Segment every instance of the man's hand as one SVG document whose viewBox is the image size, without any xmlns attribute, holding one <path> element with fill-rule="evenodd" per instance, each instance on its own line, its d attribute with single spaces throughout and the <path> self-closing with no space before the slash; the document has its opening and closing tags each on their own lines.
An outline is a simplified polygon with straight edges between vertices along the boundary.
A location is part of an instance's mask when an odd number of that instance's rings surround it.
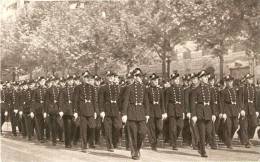
<svg viewBox="0 0 260 162">
<path fill-rule="evenodd" d="M 214 115 L 212 115 L 212 119 L 213 123 L 215 122 L 216 118 L 216 116 Z"/>
<path fill-rule="evenodd" d="M 245 114 L 245 111 L 243 109 L 240 113 L 242 117 L 243 116 L 244 118 Z"/>
<path fill-rule="evenodd" d="M 162 120 L 165 120 L 167 117 L 167 113 L 163 113 L 162 116 Z"/>
<path fill-rule="evenodd" d="M 105 116 L 105 112 L 101 112 L 100 115 L 100 116 L 103 120 Z"/>
<path fill-rule="evenodd" d="M 224 121 L 226 121 L 227 117 L 226 113 L 225 115 L 224 113 L 223 116 Z"/>
<path fill-rule="evenodd" d="M 63 117 L 64 113 L 62 111 L 60 112 L 59 113 L 60 117 Z"/>
<path fill-rule="evenodd" d="M 97 117 L 97 113 L 95 111 L 94 115 L 94 119 L 98 118 Z"/>
<path fill-rule="evenodd" d="M 47 117 L 47 113 L 45 111 L 43 114 L 44 119 L 45 118 Z"/>
<path fill-rule="evenodd" d="M 128 116 L 124 115 L 122 117 L 122 122 L 125 123 L 127 122 L 127 117 Z"/>
<path fill-rule="evenodd" d="M 14 109 L 14 113 L 17 114 L 18 112 L 18 110 L 16 109 Z"/>
<path fill-rule="evenodd" d="M 191 116 L 191 113 L 187 113 L 186 117 L 187 116 L 190 120 Z"/>
<path fill-rule="evenodd" d="M 19 111 L 19 115 L 22 116 L 23 115 L 23 111 Z"/>
<path fill-rule="evenodd" d="M 192 119 L 193 123 L 195 124 L 197 121 L 197 116 L 193 116 Z"/>
<path fill-rule="evenodd" d="M 147 123 L 150 117 L 148 115 L 144 117 L 146 118 L 146 122 Z"/>
<path fill-rule="evenodd" d="M 220 120 L 223 116 L 223 114 L 221 112 L 219 115 Z"/>
<path fill-rule="evenodd" d="M 31 119 L 32 118 L 34 118 L 34 113 L 32 111 L 30 114 Z"/>
<path fill-rule="evenodd" d="M 5 111 L 4 116 L 8 116 L 8 111 Z"/>
<path fill-rule="evenodd" d="M 77 119 L 78 117 L 78 113 L 74 113 L 74 118 Z"/>
<path fill-rule="evenodd" d="M 256 112 L 256 116 L 258 119 L 259 113 L 259 112 Z"/>
</svg>

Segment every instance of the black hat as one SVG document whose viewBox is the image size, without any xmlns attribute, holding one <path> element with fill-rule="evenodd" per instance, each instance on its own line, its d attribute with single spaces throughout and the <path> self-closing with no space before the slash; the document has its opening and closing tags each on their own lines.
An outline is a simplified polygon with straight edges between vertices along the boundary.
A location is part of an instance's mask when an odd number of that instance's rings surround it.
<svg viewBox="0 0 260 162">
<path fill-rule="evenodd" d="M 228 75 L 223 78 L 225 82 L 226 81 L 233 81 L 234 79 L 232 76 Z"/>
<path fill-rule="evenodd" d="M 198 77 L 201 78 L 201 77 L 209 75 L 209 73 L 205 70 L 203 70 L 198 73 Z"/>
<path fill-rule="evenodd" d="M 154 80 L 159 78 L 159 76 L 154 73 L 150 76 L 151 81 L 152 80 Z"/>
<path fill-rule="evenodd" d="M 176 71 L 175 73 L 174 71 L 173 75 L 172 73 L 170 77 L 171 80 L 175 79 L 181 75 Z"/>
<path fill-rule="evenodd" d="M 214 80 L 215 79 L 215 75 L 213 74 L 209 74 L 209 80 Z"/>
<path fill-rule="evenodd" d="M 88 70 L 84 72 L 83 71 L 82 75 L 84 78 L 89 77 L 91 77 L 92 76 Z"/>
<path fill-rule="evenodd" d="M 109 77 L 117 75 L 113 72 L 109 70 L 110 71 L 108 71 L 105 73 L 106 77 Z"/>
<path fill-rule="evenodd" d="M 38 78 L 38 82 L 44 79 L 46 79 L 42 76 Z"/>
<path fill-rule="evenodd" d="M 249 73 L 244 76 L 245 79 L 250 79 L 254 77 L 255 76 Z"/>
<path fill-rule="evenodd" d="M 139 68 L 135 68 L 133 72 L 133 75 L 136 76 L 143 76 L 142 70 Z"/>
<path fill-rule="evenodd" d="M 191 80 L 192 79 L 196 77 L 198 77 L 198 73 L 191 73 L 190 76 Z"/>
<path fill-rule="evenodd" d="M 69 75 L 68 75 L 66 79 L 68 81 L 69 80 L 73 80 L 73 76 Z"/>
<path fill-rule="evenodd" d="M 95 81 L 101 81 L 101 77 L 97 75 L 95 75 L 94 78 Z"/>
<path fill-rule="evenodd" d="M 128 79 L 134 78 L 133 77 L 133 72 L 131 72 L 127 74 L 126 77 Z"/>
</svg>

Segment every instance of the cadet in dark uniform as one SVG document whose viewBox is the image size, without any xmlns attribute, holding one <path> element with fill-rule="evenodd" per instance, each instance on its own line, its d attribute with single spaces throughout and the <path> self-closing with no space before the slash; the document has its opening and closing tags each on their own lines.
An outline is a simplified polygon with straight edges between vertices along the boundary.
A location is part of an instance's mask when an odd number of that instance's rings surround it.
<svg viewBox="0 0 260 162">
<path fill-rule="evenodd" d="M 253 78 L 254 76 L 250 74 L 245 75 L 246 83 L 240 90 L 240 95 L 242 103 L 241 104 L 240 121 L 240 129 L 239 131 L 242 143 L 245 144 L 246 148 L 250 148 L 250 144 L 249 139 L 253 138 L 257 124 L 257 117 L 259 116 L 259 112 L 255 111 L 257 110 L 256 105 L 256 91 L 255 87 L 253 83 Z"/>
<path fill-rule="evenodd" d="M 208 84 L 208 73 L 204 70 L 199 73 L 199 77 L 201 81 L 200 85 L 192 92 L 191 101 L 191 108 L 192 114 L 191 114 L 193 122 L 195 123 L 197 122 L 198 129 L 200 138 L 199 141 L 199 153 L 200 153 L 202 157 L 207 157 L 205 146 L 206 136 L 208 137 L 209 141 L 211 141 L 212 127 L 212 121 L 215 122 L 216 118 L 213 106 L 214 102 L 214 95 L 213 97 L 214 92 L 212 92 L 210 87 Z"/>
<path fill-rule="evenodd" d="M 82 151 L 84 151 L 88 148 L 87 143 L 87 142 L 92 143 L 94 139 L 95 119 L 96 119 L 98 110 L 96 108 L 95 103 L 95 99 L 94 88 L 91 84 L 91 80 L 93 77 L 88 71 L 83 73 L 83 78 L 84 82 L 80 85 L 76 87 L 74 95 L 75 95 L 75 100 L 76 108 L 77 112 L 73 115 L 76 119 L 79 114 L 80 120 L 80 129 L 82 144 Z M 90 140 L 88 142 L 87 138 L 88 139 Z M 89 134 L 89 138 L 87 137 Z"/>
<path fill-rule="evenodd" d="M 1 97 L 0 95 L 1 99 L 0 98 L 1 106 L 1 134 L 2 132 L 2 126 L 7 119 L 8 119 L 8 115 L 10 100 L 9 94 L 6 87 L 5 86 L 5 85 L 2 81 L 0 85 Z"/>
<path fill-rule="evenodd" d="M 136 68 L 133 73 L 134 77 L 134 83 L 128 86 L 125 92 L 122 114 L 122 121 L 127 124 L 128 130 L 129 140 L 129 144 L 131 149 L 131 153 L 132 159 L 136 160 L 140 159 L 140 150 L 144 139 L 146 134 L 146 123 L 148 122 L 149 118 L 149 102 L 147 92 L 145 86 L 142 82 L 142 71 L 138 68 Z"/>
<path fill-rule="evenodd" d="M 238 126 L 238 118 L 240 110 L 240 106 L 239 101 L 240 103 L 236 89 L 233 85 L 233 77 L 228 75 L 224 78 L 227 87 L 223 90 L 221 97 L 221 103 L 223 106 L 223 119 L 224 125 L 223 129 L 225 143 L 228 148 L 232 149 L 232 139 L 236 130 L 237 130 Z"/>
<path fill-rule="evenodd" d="M 167 115 L 169 119 L 169 134 L 172 147 L 173 150 L 177 150 L 177 141 L 178 137 L 182 131 L 183 127 L 183 121 L 185 116 L 184 101 L 184 92 L 183 88 L 180 83 L 180 75 L 176 72 L 171 75 L 171 87 L 167 88 L 166 92 L 165 101 L 165 106 L 167 111 Z"/>
<path fill-rule="evenodd" d="M 60 90 L 57 86 L 56 82 L 58 79 L 54 77 L 50 81 L 51 87 L 48 88 L 46 94 L 46 105 L 47 111 L 46 111 L 49 116 L 52 138 L 52 143 L 54 147 L 56 145 L 56 141 L 58 132 L 57 133 L 58 127 L 58 122 L 57 124 L 60 110 L 58 100 L 59 102 L 59 96 Z"/>
<path fill-rule="evenodd" d="M 147 89 L 149 102 L 150 112 L 149 116 L 150 116 L 147 126 L 148 126 L 148 133 L 149 139 L 151 146 L 152 150 L 157 150 L 157 141 L 160 134 L 162 133 L 163 121 L 167 116 L 167 115 L 165 112 L 164 101 L 164 97 L 162 89 L 159 86 L 159 76 L 157 76 L 154 72 L 150 77 L 151 83 L 150 87 Z"/>
<path fill-rule="evenodd" d="M 113 152 L 113 149 L 117 147 L 121 126 L 122 128 L 122 123 L 119 109 L 120 105 L 120 95 L 119 97 L 120 92 L 120 88 L 118 84 L 116 84 L 114 79 L 116 75 L 112 72 L 108 71 L 106 75 L 108 83 L 100 88 L 99 99 L 100 115 L 104 122 L 105 133 L 106 139 L 107 150 Z"/>
<path fill-rule="evenodd" d="M 74 91 L 73 82 L 73 78 L 74 77 L 71 76 L 67 77 L 67 83 L 65 87 L 61 89 L 58 102 L 60 111 L 59 114 L 63 119 L 64 123 L 65 144 L 66 149 L 67 148 L 71 148 L 72 147 L 71 140 L 71 134 L 72 134 L 71 130 L 71 126 L 73 114 L 75 111 Z"/>
<path fill-rule="evenodd" d="M 18 84 L 16 81 L 13 85 L 13 90 L 12 90 L 10 95 L 11 99 L 11 103 L 10 107 L 11 109 L 10 114 L 11 120 L 12 132 L 14 136 L 17 136 L 16 128 L 18 125 L 18 120 L 19 116 L 18 112 L 20 107 L 20 95 L 18 91 Z"/>
</svg>

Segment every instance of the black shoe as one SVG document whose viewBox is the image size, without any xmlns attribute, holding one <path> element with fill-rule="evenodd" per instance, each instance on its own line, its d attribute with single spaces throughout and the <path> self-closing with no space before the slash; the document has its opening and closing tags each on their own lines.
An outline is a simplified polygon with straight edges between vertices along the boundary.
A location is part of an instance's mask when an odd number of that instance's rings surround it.
<svg viewBox="0 0 260 162">
<path fill-rule="evenodd" d="M 176 146 L 174 146 L 173 145 L 172 150 L 178 150 Z"/>
<path fill-rule="evenodd" d="M 46 142 L 42 139 L 41 141 L 40 139 L 40 143 L 43 143 Z"/>
<path fill-rule="evenodd" d="M 217 148 L 217 146 L 213 145 L 215 146 L 211 146 L 211 149 L 216 150 Z"/>
<path fill-rule="evenodd" d="M 64 147 L 69 149 L 73 147 L 70 145 L 67 145 Z"/>
<path fill-rule="evenodd" d="M 28 141 L 31 141 L 33 139 L 30 137 L 29 136 Z"/>
<path fill-rule="evenodd" d="M 231 146 L 227 146 L 228 149 L 233 149 L 233 147 Z"/>
<path fill-rule="evenodd" d="M 108 152 L 114 152 L 114 149 L 110 148 L 106 150 L 110 151 Z"/>
<path fill-rule="evenodd" d="M 156 146 L 152 146 L 151 148 L 153 151 L 157 151 L 157 147 Z"/>
<path fill-rule="evenodd" d="M 94 144 L 92 144 L 88 146 L 92 149 L 95 149 L 96 148 Z"/>
<path fill-rule="evenodd" d="M 56 143 L 52 143 L 53 146 L 56 146 Z"/>
<path fill-rule="evenodd" d="M 201 153 L 201 157 L 208 157 L 206 153 L 202 154 Z"/>
<path fill-rule="evenodd" d="M 135 160 L 139 160 L 141 158 L 137 156 L 132 156 L 132 159 Z"/>
<path fill-rule="evenodd" d="M 249 143 L 245 145 L 245 148 L 250 148 L 251 147 Z"/>
<path fill-rule="evenodd" d="M 77 141 L 76 143 L 74 140 L 73 145 L 77 145 Z"/>
<path fill-rule="evenodd" d="M 193 150 L 198 150 L 198 147 L 197 146 L 193 146 Z"/>
</svg>

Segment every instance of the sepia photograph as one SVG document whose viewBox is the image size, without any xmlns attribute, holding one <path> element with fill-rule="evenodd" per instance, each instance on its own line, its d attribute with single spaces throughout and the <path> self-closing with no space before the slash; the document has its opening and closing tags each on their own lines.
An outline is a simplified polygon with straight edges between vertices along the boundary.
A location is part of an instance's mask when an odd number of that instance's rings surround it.
<svg viewBox="0 0 260 162">
<path fill-rule="evenodd" d="M 260 162 L 260 0 L 0 0 L 0 107 L 1 111 L 0 162 L 172 162 L 254 162 Z"/>
</svg>

